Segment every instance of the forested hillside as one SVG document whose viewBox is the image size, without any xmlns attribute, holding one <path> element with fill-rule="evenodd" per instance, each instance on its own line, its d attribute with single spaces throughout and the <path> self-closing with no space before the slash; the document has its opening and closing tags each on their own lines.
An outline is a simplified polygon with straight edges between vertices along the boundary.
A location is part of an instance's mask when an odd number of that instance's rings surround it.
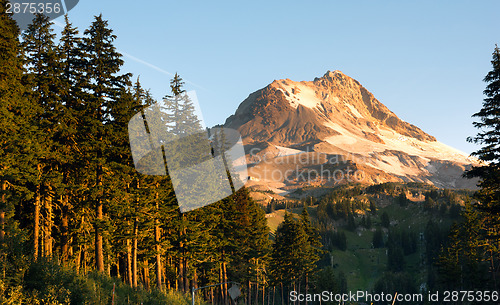
<svg viewBox="0 0 500 305">
<path fill-rule="evenodd" d="M 115 302 L 146 300 L 151 304 L 162 303 L 170 290 L 189 294 L 192 288 L 221 283 L 226 284 L 199 292 L 199 296 L 214 304 L 229 304 L 228 281 L 236 282 L 242 287 L 244 303 L 252 304 L 269 294 L 268 289 L 279 282 L 278 267 L 285 251 L 275 258 L 274 267 L 270 266 L 272 248 L 264 212 L 249 196 L 244 188 L 232 196 L 206 207 L 181 214 L 168 176 L 145 176 L 135 170 L 130 150 L 127 125 L 131 117 L 155 102 L 137 78 L 132 85 L 132 75 L 121 71 L 122 57 L 113 44 L 116 37 L 102 16 L 96 16 L 94 22 L 82 34 L 67 20 L 59 40 L 47 17 L 39 14 L 21 36 L 15 24 L 3 9 L 6 2 L 2 0 L 0 58 L 0 139 L 1 168 L 0 241 L 1 270 L 0 303 L 39 303 L 109 304 L 114 297 L 109 282 L 117 281 Z M 183 81 L 177 74 L 165 88 L 165 96 L 174 96 L 183 92 Z M 297 267 L 295 282 L 306 281 L 314 271 L 315 259 L 311 259 L 308 268 Z M 303 247 L 315 249 L 321 245 L 303 240 Z M 303 234 L 307 228 L 306 221 L 298 226 Z M 157 295 L 148 295 L 147 291 L 157 291 Z M 306 236 L 315 236 L 311 230 Z"/>
</svg>

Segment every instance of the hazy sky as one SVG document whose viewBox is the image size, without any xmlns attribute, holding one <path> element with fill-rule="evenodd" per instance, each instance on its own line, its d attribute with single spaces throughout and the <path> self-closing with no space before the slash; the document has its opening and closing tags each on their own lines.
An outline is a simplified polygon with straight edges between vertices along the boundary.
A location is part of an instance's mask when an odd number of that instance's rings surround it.
<svg viewBox="0 0 500 305">
<path fill-rule="evenodd" d="M 126 56 L 123 71 L 139 75 L 143 86 L 150 89 L 155 97 L 160 98 L 168 92 L 170 73 L 178 72 L 187 82 L 187 90 L 196 90 L 207 126 L 222 123 L 250 93 L 263 87 L 276 79 L 289 78 L 295 81 L 310 80 L 321 76 L 328 70 L 339 70 L 356 79 L 402 119 L 418 126 L 442 142 L 469 153 L 477 148 L 464 140 L 475 133 L 470 116 L 481 108 L 485 84 L 482 79 L 491 68 L 491 54 L 496 43 L 500 43 L 500 1 L 237 1 L 81 1 L 69 14 L 70 20 L 82 31 L 90 25 L 94 16 L 102 13 L 117 36 L 116 46 Z"/>
</svg>

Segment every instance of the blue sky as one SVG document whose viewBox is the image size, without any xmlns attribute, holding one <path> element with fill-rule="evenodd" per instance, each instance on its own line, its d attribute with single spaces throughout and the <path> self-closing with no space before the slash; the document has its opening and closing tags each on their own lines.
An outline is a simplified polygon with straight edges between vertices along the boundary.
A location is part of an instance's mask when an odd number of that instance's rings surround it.
<svg viewBox="0 0 500 305">
<path fill-rule="evenodd" d="M 136 78 L 139 74 L 143 86 L 150 89 L 157 99 L 168 93 L 169 73 L 177 72 L 187 81 L 186 90 L 196 90 L 207 126 L 222 123 L 250 93 L 263 87 L 276 79 L 289 78 L 296 81 L 309 80 L 322 76 L 327 70 L 339 70 L 356 79 L 402 119 L 418 126 L 441 141 L 468 153 L 478 148 L 464 140 L 475 133 L 470 116 L 481 108 L 485 84 L 482 79 L 491 68 L 491 54 L 496 43 L 500 43 L 499 19 L 500 2 L 496 1 L 342 1 L 145 1 L 82 1 L 69 13 L 70 21 L 82 31 L 90 25 L 94 16 L 102 13 L 117 36 L 116 47 L 125 54 L 123 72 L 132 72 Z"/>
</svg>

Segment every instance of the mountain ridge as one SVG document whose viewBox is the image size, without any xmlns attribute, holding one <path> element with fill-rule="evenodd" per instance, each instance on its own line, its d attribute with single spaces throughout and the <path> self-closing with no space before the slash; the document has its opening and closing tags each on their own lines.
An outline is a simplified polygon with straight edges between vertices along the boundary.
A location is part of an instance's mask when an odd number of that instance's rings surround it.
<svg viewBox="0 0 500 305">
<path fill-rule="evenodd" d="M 373 95 L 356 80 L 349 77 L 337 70 L 333 72 L 328 71 L 320 78 L 315 78 L 314 81 L 307 81 L 295 82 L 289 79 L 275 80 L 267 86 L 249 95 L 249 97 L 242 102 L 234 114 L 227 119 L 225 125 L 229 127 L 234 126 L 233 122 L 248 122 L 249 118 L 241 114 L 248 114 L 249 109 L 254 118 L 257 118 L 259 114 L 263 115 L 264 123 L 274 123 L 271 117 L 276 118 L 276 112 L 302 108 L 319 111 L 321 115 L 328 117 L 335 109 L 331 108 L 341 102 L 339 98 L 350 99 L 350 104 L 356 109 L 348 109 L 354 114 L 360 116 L 368 116 L 373 119 L 376 123 L 369 121 L 365 122 L 369 128 L 374 129 L 377 123 L 385 125 L 404 135 L 423 140 L 436 141 L 434 137 L 424 132 L 417 127 L 400 119 L 384 105 L 377 100 Z M 308 103 L 301 102 L 297 97 L 301 92 L 297 85 L 309 89 L 312 85 L 324 90 L 321 91 L 321 99 L 327 103 L 319 103 L 313 108 L 310 102 Z M 317 91 L 312 94 L 312 92 L 306 92 L 305 98 L 311 98 L 311 95 L 319 95 Z M 351 91 L 349 96 L 337 93 Z M 365 109 L 360 109 L 361 100 Z M 304 111 L 297 111 L 304 117 Z M 332 104 L 331 97 L 337 98 Z M 316 129 L 317 132 L 323 132 L 323 129 Z M 352 89 L 359 89 L 353 94 Z M 351 103 L 356 100 L 357 106 Z M 263 108 L 268 111 L 260 112 Z M 352 96 L 355 94 L 359 96 Z"/>
<path fill-rule="evenodd" d="M 240 132 L 247 149 L 247 161 L 250 165 L 249 174 L 262 184 L 274 185 L 276 187 L 304 186 L 303 182 L 287 179 L 270 179 L 262 176 L 262 171 L 268 169 L 289 172 L 293 169 L 297 173 L 304 170 L 316 170 L 323 169 L 326 163 L 312 163 L 306 166 L 291 162 L 288 168 L 271 166 L 269 162 L 262 163 L 263 158 L 270 160 L 289 155 L 284 149 L 296 150 L 294 154 L 312 152 L 329 156 L 341 156 L 359 170 L 361 167 L 367 175 L 365 182 L 370 184 L 392 181 L 409 182 L 409 181 L 430 183 L 439 187 L 456 188 L 475 188 L 475 181 L 461 178 L 461 173 L 477 161 L 461 152 L 438 141 L 431 135 L 425 132 L 418 127 L 402 120 L 356 80 L 336 70 L 326 72 L 323 76 L 310 81 L 293 81 L 289 79 L 275 80 L 267 86 L 252 93 L 241 103 L 233 115 L 226 120 L 225 127 L 236 129 Z M 330 183 L 321 177 L 320 186 Z M 337 168 L 346 168 L 342 164 L 338 163 Z"/>
</svg>

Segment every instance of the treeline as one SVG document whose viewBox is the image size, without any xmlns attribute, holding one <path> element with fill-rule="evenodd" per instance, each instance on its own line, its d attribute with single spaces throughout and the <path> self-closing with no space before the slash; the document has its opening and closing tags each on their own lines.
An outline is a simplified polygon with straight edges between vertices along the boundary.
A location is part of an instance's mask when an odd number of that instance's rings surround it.
<svg viewBox="0 0 500 305">
<path fill-rule="evenodd" d="M 37 274 L 36 270 L 45 264 L 72 269 L 79 276 L 94 274 L 117 277 L 134 289 L 189 292 L 194 288 L 220 283 L 227 284 L 197 292 L 212 304 L 230 304 L 227 281 L 240 282 L 245 305 L 280 298 L 291 286 L 312 289 L 321 244 L 306 215 L 299 225 L 288 219 L 278 230 L 276 242 L 271 244 L 264 212 L 250 197 L 246 190 L 242 189 L 226 199 L 187 213 L 180 212 L 169 176 L 145 176 L 135 170 L 128 139 L 128 123 L 132 116 L 156 102 L 139 81 L 131 82 L 132 74 L 121 73 L 122 57 L 114 46 L 115 36 L 107 21 L 98 15 L 81 37 L 66 16 L 66 24 L 58 41 L 47 17 L 38 14 L 19 40 L 19 31 L 13 20 L 4 12 L 6 1 L 2 0 L 0 18 L 0 300 L 8 300 L 20 289 L 35 289 L 27 283 Z M 176 74 L 165 93 L 171 97 L 184 93 L 182 79 Z M 194 109 L 187 99 L 177 110 L 186 112 L 179 116 L 185 119 Z M 165 123 L 175 129 L 185 122 L 174 119 Z M 282 249 L 292 239 L 299 248 Z M 79 304 L 78 297 L 68 293 L 73 304 Z M 101 303 L 110 303 L 110 298 L 103 298 Z M 287 268 L 298 268 L 294 274 Z M 294 260 L 300 254 L 302 261 Z"/>
<path fill-rule="evenodd" d="M 301 208 L 308 204 L 312 206 L 311 202 L 315 199 L 311 197 L 300 200 L 281 200 L 273 198 L 272 197 L 271 201 L 264 207 L 267 214 L 272 213 L 276 210 Z"/>
<path fill-rule="evenodd" d="M 344 187 L 336 189 L 321 198 L 318 204 L 318 222 L 325 224 L 331 222 L 340 220 L 346 222 L 352 221 L 354 216 L 357 216 L 359 211 L 370 211 L 374 213 L 377 211 L 374 203 L 366 198 L 361 197 L 363 190 L 361 187 L 356 186 L 354 187 Z"/>
</svg>

